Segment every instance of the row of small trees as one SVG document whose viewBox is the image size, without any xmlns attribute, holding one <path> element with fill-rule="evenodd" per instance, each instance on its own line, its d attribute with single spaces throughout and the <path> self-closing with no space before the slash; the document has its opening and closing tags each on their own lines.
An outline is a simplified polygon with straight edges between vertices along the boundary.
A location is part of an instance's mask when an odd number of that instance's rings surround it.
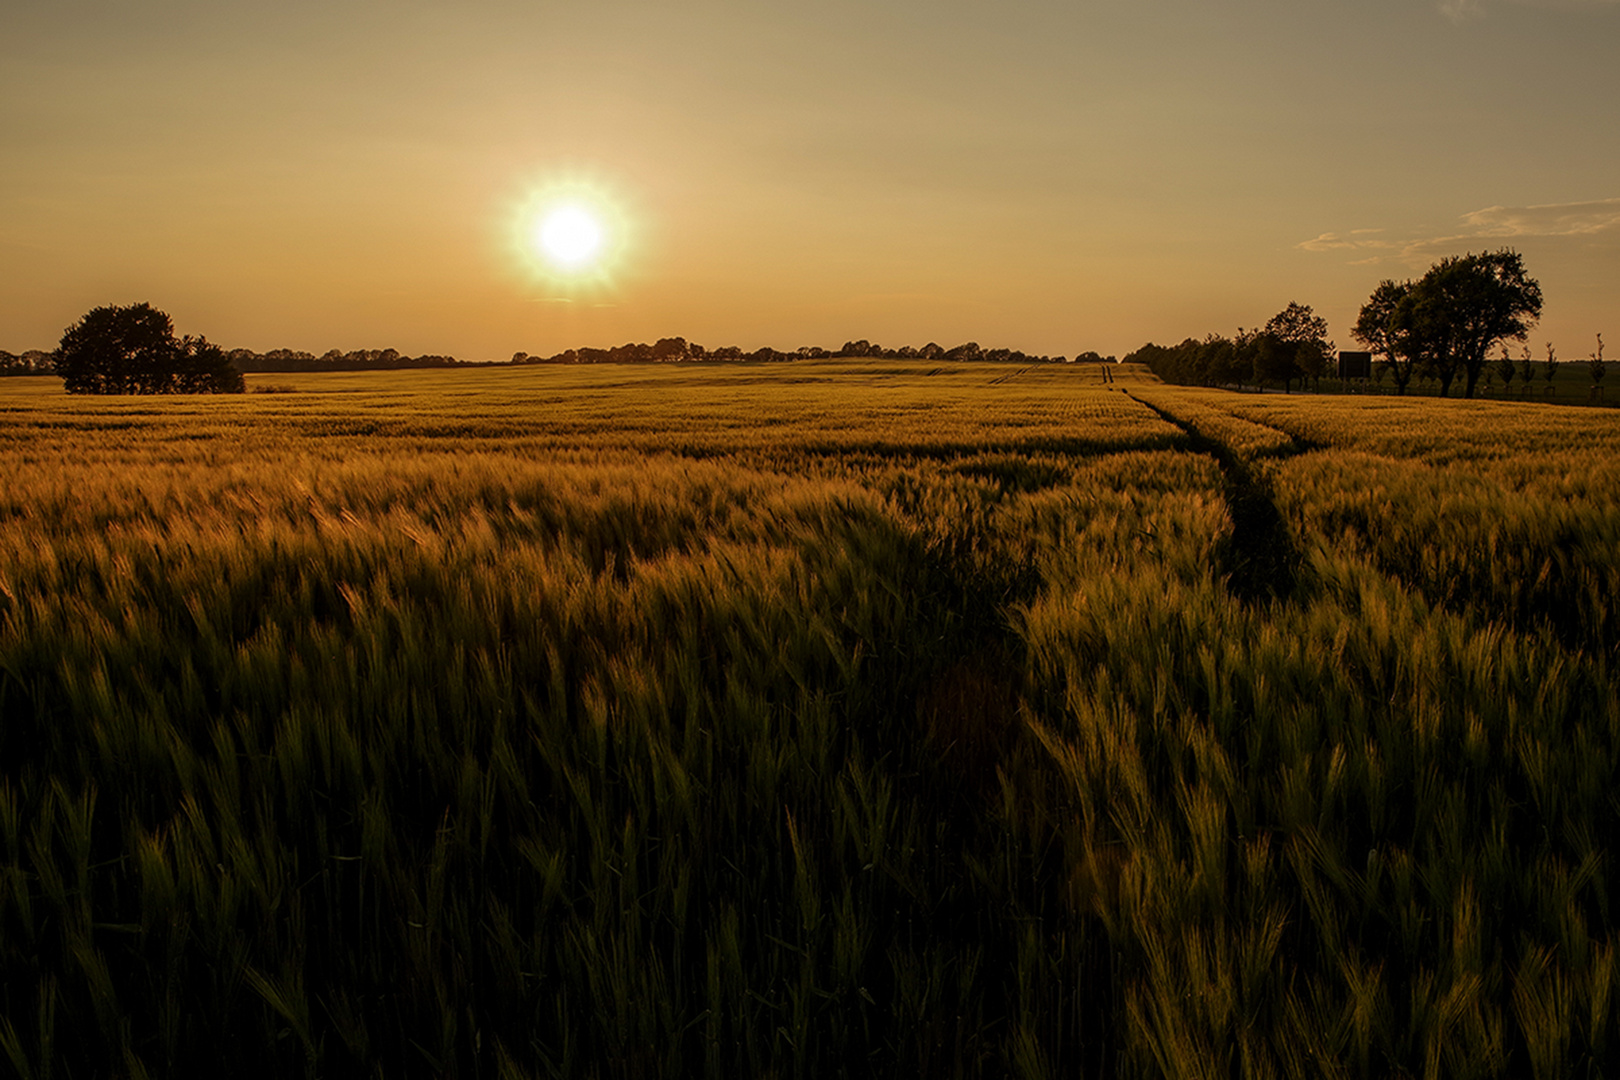
<svg viewBox="0 0 1620 1080">
<path fill-rule="evenodd" d="M 1511 393 L 1515 379 L 1519 380 L 1522 393 L 1530 392 L 1538 378 L 1544 381 L 1548 394 L 1552 393 L 1556 373 L 1562 364 L 1552 343 L 1548 341 L 1544 359 L 1537 361 L 1528 345 L 1523 346 L 1519 358 L 1512 356 L 1507 346 L 1503 344 L 1497 360 L 1487 367 L 1482 381 L 1488 390 L 1493 378 L 1499 379 L 1505 393 Z M 1595 350 L 1585 358 L 1595 397 L 1600 396 L 1606 372 L 1602 334 L 1597 334 Z"/>
<path fill-rule="evenodd" d="M 1327 336 L 1328 324 L 1307 305 L 1291 302 L 1258 330 L 1239 329 L 1233 338 L 1212 334 L 1201 340 L 1189 338 L 1174 347 L 1148 343 L 1125 357 L 1128 362 L 1142 362 L 1165 382 L 1206 386 L 1281 385 L 1290 391 L 1296 381 L 1315 380 L 1328 373 L 1336 349 Z"/>
</svg>

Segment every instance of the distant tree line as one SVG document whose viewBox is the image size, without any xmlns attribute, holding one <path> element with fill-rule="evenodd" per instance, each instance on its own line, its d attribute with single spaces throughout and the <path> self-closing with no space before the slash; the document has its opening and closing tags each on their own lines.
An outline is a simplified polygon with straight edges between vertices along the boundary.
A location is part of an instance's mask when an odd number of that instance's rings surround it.
<svg viewBox="0 0 1620 1080">
<path fill-rule="evenodd" d="M 341 351 L 333 349 L 319 356 L 309 352 L 286 349 L 276 349 L 261 353 L 239 348 L 230 351 L 226 354 L 239 370 L 250 373 L 391 370 L 429 368 L 490 366 L 490 362 L 470 362 L 439 354 L 405 355 L 394 349 Z"/>
<path fill-rule="evenodd" d="M 664 337 L 650 344 L 633 342 L 607 348 L 587 347 L 572 348 L 548 355 L 516 351 L 508 361 L 467 361 L 433 353 L 411 357 L 393 349 L 341 351 L 333 349 L 319 356 L 306 351 L 276 349 L 261 353 L 239 348 L 226 353 L 239 370 L 250 373 L 388 370 L 415 368 L 475 367 L 546 364 L 650 363 L 708 362 L 713 361 L 779 362 L 807 359 L 866 358 L 1029 363 L 1065 362 L 1065 356 L 1032 355 L 1018 350 L 1002 348 L 985 349 L 973 341 L 947 349 L 933 342 L 921 347 L 886 348 L 863 339 L 847 342 L 837 350 L 805 345 L 788 353 L 768 346 L 746 351 L 735 344 L 711 349 L 681 337 Z M 1090 352 L 1077 356 L 1076 361 L 1113 362 L 1114 358 Z"/>
<path fill-rule="evenodd" d="M 319 355 L 306 351 L 281 348 L 260 352 L 240 347 L 224 353 L 239 371 L 247 373 L 276 373 L 383 370 L 544 364 L 665 363 L 722 361 L 781 362 L 806 359 L 853 358 L 907 359 L 1025 363 L 1062 363 L 1067 357 L 1029 354 L 1016 349 L 982 347 L 973 341 L 947 349 L 933 343 L 920 347 L 887 348 L 862 340 L 847 342 L 837 350 L 809 345 L 786 352 L 767 346 L 748 351 L 734 345 L 709 349 L 679 336 L 648 343 L 628 343 L 608 348 L 579 347 L 544 356 L 518 351 L 507 361 L 468 361 L 441 354 L 405 355 L 393 349 L 340 351 L 335 349 Z M 1114 356 L 1105 357 L 1093 351 L 1077 355 L 1076 362 L 1114 362 Z M 51 353 L 29 353 L 48 363 Z"/>
<path fill-rule="evenodd" d="M 44 375 L 54 373 L 53 353 L 41 350 L 29 350 L 17 355 L 0 349 L 0 376 Z"/>
<path fill-rule="evenodd" d="M 787 353 L 768 346 L 746 352 L 736 345 L 710 349 L 681 337 L 662 338 L 651 344 L 631 343 L 609 348 L 573 348 L 545 357 L 517 351 L 509 361 L 464 361 L 442 354 L 405 355 L 394 349 L 341 351 L 334 349 L 321 355 L 284 348 L 261 353 L 243 348 L 226 351 L 198 336 L 175 337 L 171 317 L 145 303 L 123 307 L 111 305 L 93 309 L 65 332 L 57 349 L 49 353 L 37 350 L 18 355 L 0 351 L 0 375 L 57 373 L 70 393 L 162 393 L 241 392 L 245 387 L 242 373 L 352 371 L 495 366 L 501 364 L 661 363 L 715 361 L 781 362 L 806 359 L 845 358 L 915 359 L 946 362 L 1063 363 L 1065 356 L 1036 355 L 1009 348 L 985 348 L 972 341 L 948 349 L 937 344 L 886 348 L 865 339 L 850 340 L 835 351 L 808 345 Z M 1076 362 L 1111 363 L 1115 360 L 1092 351 L 1077 355 Z"/>
<path fill-rule="evenodd" d="M 947 349 L 933 342 L 921 347 L 909 346 L 887 348 L 864 339 L 852 340 L 835 350 L 814 346 L 802 346 L 788 353 L 766 346 L 748 352 L 735 345 L 710 349 L 680 337 L 658 339 L 654 344 L 630 343 L 610 348 L 574 348 L 547 356 L 516 352 L 510 361 L 515 364 L 641 363 L 724 361 L 777 362 L 807 359 L 847 358 L 910 359 L 949 361 L 978 361 L 1024 363 L 1062 363 L 1066 357 L 1028 354 L 1019 350 L 1000 348 L 985 349 L 973 341 Z M 1078 360 L 1091 358 L 1101 362 L 1104 358 L 1093 352 L 1081 355 Z"/>
<path fill-rule="evenodd" d="M 1160 378 L 1169 383 L 1206 386 L 1278 386 L 1291 390 L 1296 382 L 1318 379 L 1327 373 L 1335 353 L 1334 343 L 1327 337 L 1327 323 L 1307 305 L 1292 302 L 1257 331 L 1239 328 L 1233 337 L 1212 334 L 1201 340 L 1189 338 L 1177 345 L 1163 346 L 1149 342 L 1125 357 L 1126 361 L 1143 363 Z"/>
</svg>

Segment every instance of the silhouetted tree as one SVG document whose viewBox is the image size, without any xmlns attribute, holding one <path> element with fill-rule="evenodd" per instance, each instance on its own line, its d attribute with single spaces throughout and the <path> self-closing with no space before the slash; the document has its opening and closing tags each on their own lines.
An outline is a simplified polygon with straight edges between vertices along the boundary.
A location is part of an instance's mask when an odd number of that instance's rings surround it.
<svg viewBox="0 0 1620 1080">
<path fill-rule="evenodd" d="M 1271 355 L 1268 364 L 1277 371 L 1272 377 L 1281 377 L 1287 388 L 1292 378 L 1318 379 L 1326 370 L 1335 345 L 1327 336 L 1328 328 L 1326 320 L 1316 315 L 1310 306 L 1291 301 L 1283 310 L 1272 317 L 1262 330 L 1262 338 L 1274 338 L 1274 343 L 1262 343 L 1262 351 Z"/>
<path fill-rule="evenodd" d="M 1532 381 L 1535 375 L 1534 361 L 1532 351 L 1526 344 L 1521 350 L 1520 369 L 1519 374 L 1524 393 L 1528 393 L 1531 388 Z"/>
<path fill-rule="evenodd" d="M 245 391 L 245 381 L 241 372 L 236 369 L 222 349 L 200 336 L 188 336 L 181 339 L 172 377 L 171 392 L 186 393 L 241 393 Z"/>
<path fill-rule="evenodd" d="M 1606 374 L 1603 352 L 1604 348 L 1601 334 L 1597 334 L 1597 350 L 1588 357 L 1589 372 L 1593 381 L 1593 397 L 1602 397 L 1602 388 L 1601 384 Z"/>
<path fill-rule="evenodd" d="M 1217 385 L 1242 384 L 1248 371 L 1236 342 L 1223 336 L 1211 334 L 1206 340 L 1202 350 L 1206 359 L 1206 370 L 1209 381 Z"/>
<path fill-rule="evenodd" d="M 1422 342 L 1414 312 L 1414 283 L 1384 280 L 1360 310 L 1352 335 L 1356 340 L 1384 357 L 1384 367 L 1393 377 L 1398 395 L 1403 395 L 1415 372 L 1423 354 Z"/>
<path fill-rule="evenodd" d="M 1286 389 L 1291 389 L 1292 380 L 1302 374 L 1296 360 L 1295 347 L 1274 334 L 1262 332 L 1253 337 L 1248 343 L 1251 356 L 1254 381 L 1259 384 L 1282 383 Z"/>
<path fill-rule="evenodd" d="M 1472 397 L 1492 347 L 1505 340 L 1523 340 L 1541 314 L 1542 296 L 1539 284 L 1525 273 L 1521 256 L 1508 248 L 1497 252 L 1449 257 L 1434 265 L 1414 287 L 1414 312 L 1426 348 L 1425 363 L 1440 382 L 1440 396 L 1446 396 L 1456 375 L 1464 375 L 1466 397 Z"/>
<path fill-rule="evenodd" d="M 1189 337 L 1177 346 L 1163 346 L 1149 342 L 1125 356 L 1125 361 L 1143 364 L 1158 377 L 1166 382 L 1180 384 L 1198 384 L 1203 382 L 1203 373 L 1198 362 L 1199 342 Z"/>
<path fill-rule="evenodd" d="M 665 362 L 686 360 L 689 355 L 689 344 L 684 338 L 680 337 L 661 338 L 653 344 L 651 351 L 651 356 L 653 360 Z"/>
<path fill-rule="evenodd" d="M 109 306 L 94 308 L 64 333 L 55 355 L 55 367 L 69 393 L 123 394 L 182 393 L 239 393 L 245 389 L 243 377 L 223 351 L 200 337 L 175 338 L 171 317 L 145 303 L 125 307 Z"/>
<path fill-rule="evenodd" d="M 1497 365 L 1497 374 L 1502 378 L 1505 394 L 1511 393 L 1512 383 L 1518 372 L 1518 367 L 1504 344 Z"/>
</svg>

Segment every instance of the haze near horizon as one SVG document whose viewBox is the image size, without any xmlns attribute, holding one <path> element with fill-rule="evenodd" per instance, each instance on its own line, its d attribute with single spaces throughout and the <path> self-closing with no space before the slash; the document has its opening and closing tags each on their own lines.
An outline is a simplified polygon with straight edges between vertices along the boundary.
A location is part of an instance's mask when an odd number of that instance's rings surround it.
<svg viewBox="0 0 1620 1080">
<path fill-rule="evenodd" d="M 484 359 L 678 335 L 709 345 L 835 346 L 855 336 L 890 345 L 977 341 L 1038 353 L 1113 352 L 1261 323 L 1292 299 L 1315 306 L 1344 348 L 1356 310 L 1381 278 L 1416 276 L 1440 256 L 1513 246 L 1544 287 L 1547 309 L 1532 339 L 1580 356 L 1612 322 L 1620 277 L 1620 1 L 1435 0 L 1026 3 L 823 3 L 811 9 L 709 0 L 678 7 L 648 4 L 218 3 L 13 0 L 0 22 L 0 349 L 52 348 L 66 326 L 97 304 L 149 301 L 226 348 L 382 348 Z M 536 243 L 562 202 L 587 207 L 565 248 Z"/>
</svg>

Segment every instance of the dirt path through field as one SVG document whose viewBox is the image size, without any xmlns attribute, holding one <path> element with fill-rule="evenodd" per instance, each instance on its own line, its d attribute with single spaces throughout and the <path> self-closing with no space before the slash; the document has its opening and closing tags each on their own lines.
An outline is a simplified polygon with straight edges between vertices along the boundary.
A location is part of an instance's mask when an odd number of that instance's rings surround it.
<svg viewBox="0 0 1620 1080">
<path fill-rule="evenodd" d="M 1221 468 L 1224 484 L 1223 493 L 1233 524 L 1232 534 L 1218 551 L 1232 593 L 1247 602 L 1286 598 L 1294 591 L 1301 555 L 1275 502 L 1270 482 L 1252 462 L 1196 425 L 1162 407 L 1124 390 L 1126 394 L 1187 434 L 1190 450 L 1211 456 Z"/>
</svg>

